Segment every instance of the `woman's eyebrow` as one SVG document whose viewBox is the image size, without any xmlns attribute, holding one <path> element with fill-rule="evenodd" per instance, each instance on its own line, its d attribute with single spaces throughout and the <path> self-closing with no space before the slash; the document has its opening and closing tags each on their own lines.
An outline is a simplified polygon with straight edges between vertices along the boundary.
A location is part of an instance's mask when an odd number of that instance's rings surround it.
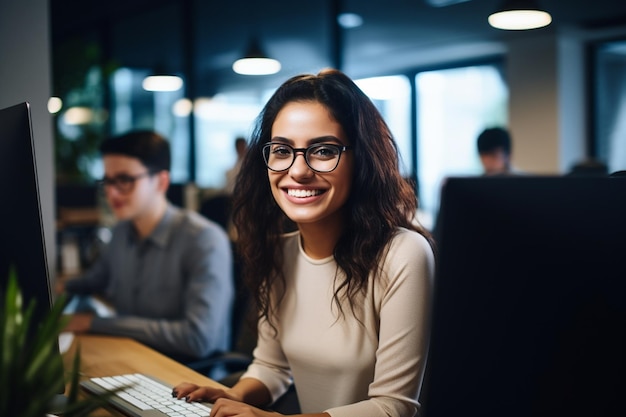
<svg viewBox="0 0 626 417">
<path fill-rule="evenodd" d="M 279 136 L 275 136 L 270 139 L 271 142 L 280 142 L 288 144 L 292 144 L 293 142 L 293 141 L 283 137 Z"/>
<path fill-rule="evenodd" d="M 332 135 L 327 135 L 309 139 L 307 141 L 307 145 L 318 143 L 324 143 L 331 142 L 343 145 L 343 142 L 338 138 Z M 271 142 L 279 142 L 289 144 L 293 144 L 294 142 L 293 140 L 283 137 L 279 136 L 275 136 L 271 138 Z"/>
</svg>

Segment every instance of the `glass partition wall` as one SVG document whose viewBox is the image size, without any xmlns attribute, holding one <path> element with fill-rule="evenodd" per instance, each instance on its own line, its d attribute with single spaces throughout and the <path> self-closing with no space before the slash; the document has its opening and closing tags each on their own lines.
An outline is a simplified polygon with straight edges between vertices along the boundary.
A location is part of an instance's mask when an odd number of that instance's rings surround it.
<svg viewBox="0 0 626 417">
<path fill-rule="evenodd" d="M 480 175 L 482 171 L 476 147 L 476 139 L 483 129 L 491 127 L 508 127 L 508 91 L 499 66 L 495 64 L 486 64 L 420 72 L 415 77 L 417 105 L 416 117 L 417 131 L 416 145 L 417 159 L 417 178 L 419 179 L 421 207 L 431 221 L 437 213 L 439 202 L 439 194 L 442 181 L 446 177 L 454 175 Z"/>
<path fill-rule="evenodd" d="M 594 97 L 593 120 L 594 127 L 592 137 L 591 155 L 607 165 L 609 173 L 626 170 L 626 39 L 597 43 L 593 49 Z"/>
</svg>

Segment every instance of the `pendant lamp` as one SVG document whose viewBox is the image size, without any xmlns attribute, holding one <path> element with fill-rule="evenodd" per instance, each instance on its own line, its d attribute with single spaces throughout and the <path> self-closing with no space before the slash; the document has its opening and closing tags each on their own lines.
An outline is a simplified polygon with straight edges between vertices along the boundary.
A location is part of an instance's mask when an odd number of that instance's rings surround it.
<svg viewBox="0 0 626 417">
<path fill-rule="evenodd" d="M 244 75 L 267 75 L 274 74 L 280 71 L 281 65 L 279 61 L 268 57 L 262 50 L 256 38 L 252 38 L 244 56 L 233 63 L 232 68 L 234 72 Z"/>
<path fill-rule="evenodd" d="M 147 77 L 142 81 L 142 86 L 145 90 L 150 91 L 158 91 L 162 92 L 167 91 L 176 91 L 180 89 L 183 85 L 183 81 L 180 77 L 173 75 L 152 75 Z"/>
<path fill-rule="evenodd" d="M 179 76 L 164 70 L 163 65 L 157 65 L 155 71 L 151 74 L 145 77 L 142 83 L 142 87 L 147 91 L 157 91 L 161 92 L 170 91 L 176 91 L 183 87 L 183 79 Z"/>
<path fill-rule="evenodd" d="M 491 26 L 498 29 L 509 30 L 526 30 L 544 27 L 550 24 L 552 20 L 551 15 L 539 7 L 536 1 L 532 0 L 505 0 L 497 10 L 488 17 L 488 21 Z"/>
</svg>

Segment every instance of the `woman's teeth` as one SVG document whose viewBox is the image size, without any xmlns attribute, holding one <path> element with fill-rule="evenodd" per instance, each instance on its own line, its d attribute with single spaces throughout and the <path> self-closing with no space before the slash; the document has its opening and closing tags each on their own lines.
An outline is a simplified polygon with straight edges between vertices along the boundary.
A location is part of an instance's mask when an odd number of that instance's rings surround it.
<svg viewBox="0 0 626 417">
<path fill-rule="evenodd" d="M 292 189 L 288 189 L 288 195 L 291 196 L 300 198 L 316 196 L 322 193 L 322 190 L 312 190 Z"/>
</svg>

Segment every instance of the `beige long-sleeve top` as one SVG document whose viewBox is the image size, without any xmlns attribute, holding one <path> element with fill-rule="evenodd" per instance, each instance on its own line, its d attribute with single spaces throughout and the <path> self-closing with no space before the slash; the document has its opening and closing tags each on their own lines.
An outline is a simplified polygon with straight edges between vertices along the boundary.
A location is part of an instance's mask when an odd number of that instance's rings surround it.
<svg viewBox="0 0 626 417">
<path fill-rule="evenodd" d="M 370 279 L 362 303 L 357 309 L 358 322 L 347 304 L 343 306 L 345 317 L 339 317 L 332 296 L 337 283 L 335 279 L 337 266 L 333 257 L 320 260 L 311 259 L 303 252 L 298 231 L 287 235 L 285 241 L 285 275 L 287 279 L 286 293 L 277 315 L 278 335 L 274 334 L 271 328 L 264 322 L 260 324 L 258 345 L 254 352 L 255 360 L 244 376 L 258 379 L 265 384 L 276 400 L 294 381 L 303 413 L 327 411 L 332 417 L 414 416 L 419 406 L 418 399 L 427 354 L 431 297 L 434 274 L 434 255 L 426 239 L 418 233 L 404 229 L 399 229 L 382 264 L 383 279 Z"/>
</svg>

